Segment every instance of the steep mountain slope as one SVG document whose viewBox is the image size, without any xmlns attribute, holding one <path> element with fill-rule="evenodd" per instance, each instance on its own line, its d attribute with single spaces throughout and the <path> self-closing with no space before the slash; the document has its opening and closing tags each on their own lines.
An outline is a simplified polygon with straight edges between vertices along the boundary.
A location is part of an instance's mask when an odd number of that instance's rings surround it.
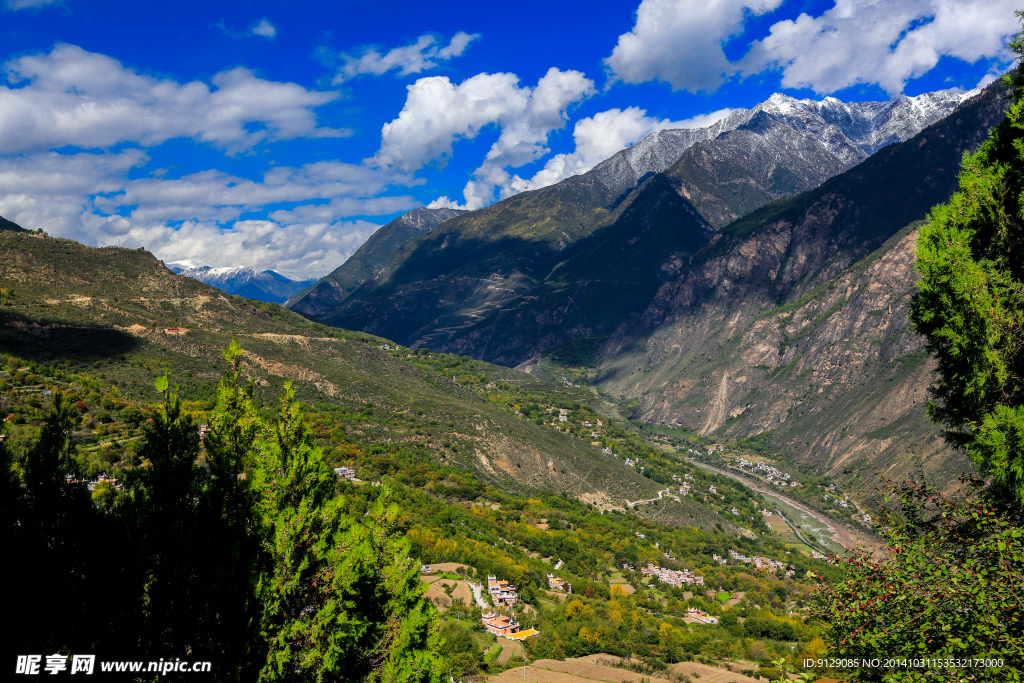
<svg viewBox="0 0 1024 683">
<path fill-rule="evenodd" d="M 523 193 L 483 209 L 455 217 L 424 236 L 407 241 L 394 251 L 388 263 L 349 295 L 337 308 L 313 317 L 329 324 L 372 332 L 407 344 L 447 349 L 511 365 L 571 338 L 606 334 L 647 305 L 654 286 L 679 269 L 699 245 L 695 238 L 774 199 L 816 186 L 860 160 L 884 142 L 914 134 L 918 126 L 955 107 L 967 94 L 946 92 L 882 103 L 810 102 L 777 95 L 751 110 L 740 110 L 709 128 L 691 131 L 661 131 L 583 174 L 541 190 Z M 642 225 L 645 245 L 675 245 L 680 230 L 688 234 L 686 248 L 655 249 L 625 279 L 609 275 L 618 265 L 599 260 L 588 265 L 579 253 L 598 254 L 590 245 L 606 240 L 617 241 L 626 225 Z M 644 219 L 644 207 L 660 207 Z M 661 176 L 674 154 L 677 162 Z"/>
<path fill-rule="evenodd" d="M 446 208 L 433 209 L 421 207 L 402 215 L 379 229 L 341 266 L 287 302 L 289 308 L 310 317 L 316 317 L 334 309 L 354 290 L 384 265 L 392 254 L 401 244 L 414 237 L 428 233 L 440 223 L 458 215 L 462 211 Z"/>
<path fill-rule="evenodd" d="M 6 230 L 19 232 L 26 231 L 21 226 L 1 216 L 0 217 L 0 230 Z"/>
<path fill-rule="evenodd" d="M 922 402 L 930 371 L 920 340 L 907 328 L 906 309 L 914 284 L 912 232 L 899 233 L 955 190 L 961 154 L 980 145 L 990 127 L 1002 118 L 1007 99 L 993 87 L 949 117 L 905 143 L 883 149 L 862 164 L 803 195 L 769 205 L 724 228 L 677 277 L 663 285 L 648 307 L 616 331 L 601 347 L 600 383 L 607 389 L 639 399 L 638 417 L 741 437 L 773 430 L 775 444 L 832 472 L 852 463 L 893 466 L 902 472 L 917 467 L 945 480 L 964 464 L 944 448 L 924 416 Z"/>
<path fill-rule="evenodd" d="M 654 496 L 660 485 L 627 467 L 589 442 L 513 416 L 476 391 L 414 365 L 382 339 L 318 325 L 275 304 L 255 304 L 172 272 L 146 251 L 109 247 L 96 250 L 65 239 L 40 239 L 6 230 L 0 233 L 0 286 L 7 292 L 0 310 L 0 352 L 87 366 L 114 383 L 125 399 L 153 398 L 153 377 L 168 369 L 187 400 L 209 398 L 202 390 L 215 384 L 225 367 L 220 353 L 234 337 L 245 349 L 243 370 L 256 384 L 260 402 L 274 406 L 284 380 L 293 380 L 299 400 L 341 406 L 353 414 L 367 412 L 368 419 L 351 438 L 411 446 L 444 462 L 477 471 L 483 480 L 509 490 L 566 492 L 596 504 L 613 505 Z M 491 366 L 490 373 L 526 389 L 540 385 L 527 375 Z M 559 400 L 578 401 L 584 392 L 559 391 Z"/>
<path fill-rule="evenodd" d="M 298 281 L 292 280 L 271 270 L 259 271 L 244 267 L 212 267 L 204 265 L 198 266 L 183 262 L 166 264 L 172 271 L 185 277 L 189 277 L 219 289 L 229 294 L 233 294 L 265 302 L 282 303 L 299 291 L 311 285 L 315 280 Z"/>
</svg>

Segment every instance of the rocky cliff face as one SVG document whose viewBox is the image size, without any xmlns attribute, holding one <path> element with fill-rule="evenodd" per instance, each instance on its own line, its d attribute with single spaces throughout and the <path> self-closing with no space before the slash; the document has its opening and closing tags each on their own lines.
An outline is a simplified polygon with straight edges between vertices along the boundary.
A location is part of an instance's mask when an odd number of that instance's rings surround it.
<svg viewBox="0 0 1024 683">
<path fill-rule="evenodd" d="M 720 231 L 679 276 L 663 284 L 646 309 L 615 332 L 603 345 L 600 380 L 606 389 L 640 399 L 638 417 L 738 438 L 772 430 L 775 444 L 827 471 L 878 466 L 899 475 L 917 469 L 944 483 L 968 465 L 945 447 L 924 416 L 923 402 L 932 371 L 921 341 L 908 326 L 906 312 L 914 288 L 913 231 L 908 227 L 954 190 L 962 151 L 976 148 L 1003 114 L 1007 101 L 994 89 L 908 142 L 885 149 L 853 169 L 796 198 L 773 204 Z"/>
<path fill-rule="evenodd" d="M 701 145 L 714 151 L 734 167 L 743 165 L 744 155 L 757 155 L 764 159 L 775 157 L 778 166 L 787 167 L 796 148 L 796 163 L 817 165 L 820 170 L 794 191 L 803 191 L 856 164 L 888 145 L 906 140 L 944 117 L 979 92 L 946 90 L 882 102 L 846 103 L 831 97 L 818 101 L 808 99 L 800 100 L 778 93 L 750 109 L 737 109 L 711 126 L 692 129 L 671 129 L 654 132 L 635 145 L 618 153 L 587 172 L 616 195 L 623 195 L 651 174 L 669 171 L 692 146 Z M 717 150 L 717 143 L 736 130 L 744 130 L 746 135 L 732 137 L 725 149 Z M 785 195 L 786 191 L 775 191 L 764 203 Z M 753 206 L 731 217 L 727 222 L 757 207 Z M 723 224 L 705 216 L 714 224 Z M 807 149 L 815 150 L 808 157 Z"/>
</svg>

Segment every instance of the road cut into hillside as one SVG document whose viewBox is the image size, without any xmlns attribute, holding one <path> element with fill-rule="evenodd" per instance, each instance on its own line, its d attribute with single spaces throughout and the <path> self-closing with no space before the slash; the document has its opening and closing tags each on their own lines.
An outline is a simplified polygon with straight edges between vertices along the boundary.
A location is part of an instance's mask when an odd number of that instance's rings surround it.
<svg viewBox="0 0 1024 683">
<path fill-rule="evenodd" d="M 879 539 L 872 537 L 865 533 L 847 526 L 836 521 L 796 500 L 782 495 L 775 491 L 769 489 L 755 480 L 739 475 L 728 470 L 712 466 L 693 459 L 687 458 L 688 462 L 704 469 L 729 477 L 742 483 L 752 490 L 781 500 L 791 507 L 800 511 L 812 517 L 827 528 L 833 540 L 848 550 L 861 546 L 867 547 L 876 552 L 883 547 Z"/>
</svg>

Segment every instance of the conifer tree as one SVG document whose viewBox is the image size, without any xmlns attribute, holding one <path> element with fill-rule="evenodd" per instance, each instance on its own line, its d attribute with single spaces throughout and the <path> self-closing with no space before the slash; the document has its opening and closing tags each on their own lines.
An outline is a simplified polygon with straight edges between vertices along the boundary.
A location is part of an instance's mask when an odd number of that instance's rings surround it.
<svg viewBox="0 0 1024 683">
<path fill-rule="evenodd" d="M 289 382 L 282 397 L 277 425 L 257 442 L 254 486 L 266 526 L 270 563 L 258 582 L 263 611 L 261 630 L 270 650 L 259 678 L 263 681 L 436 681 L 438 632 L 419 585 L 417 566 L 408 558 L 408 542 L 395 532 L 397 509 L 388 503 L 389 493 L 386 486 L 365 517 L 356 521 L 343 512 L 343 500 L 335 495 L 336 477 L 329 468 L 301 416 Z"/>
<path fill-rule="evenodd" d="M 128 475 L 125 491 L 114 508 L 130 529 L 130 545 L 135 547 L 141 583 L 137 590 L 139 617 L 138 648 L 143 652 L 165 652 L 193 659 L 206 659 L 217 662 L 219 680 L 251 680 L 251 649 L 255 641 L 256 601 L 253 595 L 259 545 L 244 480 L 239 480 L 233 460 L 215 451 L 202 452 L 197 424 L 184 411 L 166 375 L 156 380 L 156 388 L 163 393 L 163 404 L 153 411 L 151 423 L 146 426 L 140 454 L 144 465 Z M 237 430 L 235 415 L 242 412 L 244 421 L 251 422 L 251 407 L 237 397 L 237 366 L 221 386 L 221 400 L 216 410 L 223 433 L 230 434 Z"/>
<path fill-rule="evenodd" d="M 938 364 L 938 377 L 928 409 L 932 419 L 944 425 L 947 441 L 966 452 L 982 473 L 992 479 L 992 493 L 1004 500 L 1024 504 L 1024 204 L 1024 103 L 1020 98 L 1020 72 L 1010 80 L 1015 87 L 1015 100 L 1007 115 L 977 152 L 963 156 L 959 191 L 945 204 L 935 208 L 918 236 L 917 268 L 922 277 L 911 311 L 911 318 Z M 1009 47 L 1019 56 L 1024 53 L 1024 41 L 1019 33 Z"/>
<path fill-rule="evenodd" d="M 46 418 L 37 441 L 28 449 L 23 462 L 25 488 L 18 515 L 18 547 L 13 555 L 19 557 L 22 582 L 9 593 L 11 613 L 18 614 L 22 621 L 14 636 L 16 640 L 27 639 L 25 643 L 51 651 L 90 644 L 93 636 L 88 626 L 88 611 L 83 601 L 67 601 L 67 595 L 88 595 L 91 553 L 88 543 L 94 530 L 95 513 L 86 486 L 80 481 L 71 434 L 74 426 L 74 410 L 64 399 L 62 392 L 56 391 L 53 406 Z"/>
</svg>

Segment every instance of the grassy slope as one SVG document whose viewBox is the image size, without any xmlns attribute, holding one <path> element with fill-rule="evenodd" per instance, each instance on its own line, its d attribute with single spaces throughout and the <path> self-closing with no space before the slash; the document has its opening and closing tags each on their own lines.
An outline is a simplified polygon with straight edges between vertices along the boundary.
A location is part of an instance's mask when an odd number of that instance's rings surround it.
<svg viewBox="0 0 1024 683">
<path fill-rule="evenodd" d="M 234 335 L 246 350 L 245 370 L 258 384 L 265 402 L 273 403 L 284 380 L 294 380 L 299 399 L 326 401 L 353 408 L 372 403 L 376 419 L 367 425 L 362 436 L 398 442 L 423 440 L 413 429 L 386 423 L 423 410 L 422 421 L 436 421 L 431 431 L 431 453 L 477 471 L 484 479 L 512 490 L 543 489 L 569 493 L 612 505 L 650 495 L 658 485 L 625 469 L 619 462 L 584 441 L 515 418 L 477 393 L 393 356 L 378 338 L 317 325 L 275 304 L 257 305 L 172 273 L 146 252 L 114 248 L 92 249 L 67 240 L 29 238 L 8 233 L 0 237 L 0 286 L 12 292 L 0 313 L 0 349 L 15 354 L 96 363 L 129 397 L 152 398 L 152 377 L 167 368 L 189 397 L 204 397 L 225 367 L 219 353 Z M 185 336 L 168 336 L 162 329 L 181 326 L 189 329 Z M 512 377 L 513 370 L 494 368 L 497 373 Z"/>
</svg>

